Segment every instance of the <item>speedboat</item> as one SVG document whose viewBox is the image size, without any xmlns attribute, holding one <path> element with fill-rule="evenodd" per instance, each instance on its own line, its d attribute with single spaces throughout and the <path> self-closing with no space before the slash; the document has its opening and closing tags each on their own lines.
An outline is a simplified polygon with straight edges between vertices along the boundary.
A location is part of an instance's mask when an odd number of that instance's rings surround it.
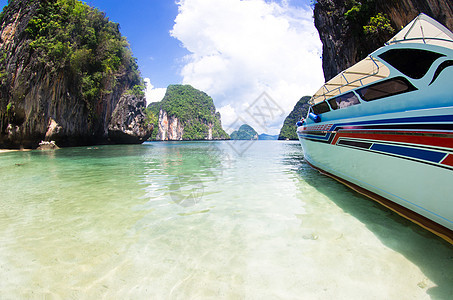
<svg viewBox="0 0 453 300">
<path fill-rule="evenodd" d="M 383 46 L 327 82 L 312 96 L 308 115 L 297 123 L 297 133 L 303 149 L 305 161 L 314 168 L 332 177 L 436 234 L 453 244 L 453 33 L 436 21 L 424 14 L 420 14 Z"/>
</svg>

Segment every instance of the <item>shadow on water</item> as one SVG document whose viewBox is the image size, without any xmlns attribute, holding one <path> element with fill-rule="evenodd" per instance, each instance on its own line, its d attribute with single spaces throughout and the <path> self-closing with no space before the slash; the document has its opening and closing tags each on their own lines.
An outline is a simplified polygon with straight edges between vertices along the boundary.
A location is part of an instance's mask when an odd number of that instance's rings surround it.
<svg viewBox="0 0 453 300">
<path fill-rule="evenodd" d="M 299 145 L 289 143 L 288 147 L 294 147 L 294 151 L 288 151 L 284 163 L 294 165 L 301 179 L 326 196 L 345 212 L 354 217 L 362 223 L 386 246 L 401 254 L 417 266 L 436 286 L 426 290 L 432 299 L 452 299 L 453 291 L 453 246 L 442 239 L 368 198 L 354 191 L 331 178 L 320 173 L 312 168 L 303 161 L 303 154 Z M 419 287 L 424 288 L 423 283 L 419 283 Z"/>
</svg>

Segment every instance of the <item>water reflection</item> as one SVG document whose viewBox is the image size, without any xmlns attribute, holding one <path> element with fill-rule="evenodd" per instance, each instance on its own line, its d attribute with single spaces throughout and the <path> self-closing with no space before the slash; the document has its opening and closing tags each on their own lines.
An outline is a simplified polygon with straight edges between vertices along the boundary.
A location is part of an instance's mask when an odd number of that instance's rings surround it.
<svg viewBox="0 0 453 300">
<path fill-rule="evenodd" d="M 155 148 L 156 155 L 152 157 L 147 157 L 146 167 L 147 167 L 145 182 L 149 183 L 153 183 L 157 182 L 159 186 L 151 184 L 147 190 L 150 198 L 155 190 L 160 197 L 163 193 L 171 198 L 175 203 L 184 207 L 189 207 L 201 202 L 205 192 L 205 187 L 210 184 L 218 181 L 223 172 L 224 168 L 223 162 L 228 161 L 229 157 L 221 143 L 189 142 L 167 142 L 163 143 L 152 143 Z"/>
</svg>

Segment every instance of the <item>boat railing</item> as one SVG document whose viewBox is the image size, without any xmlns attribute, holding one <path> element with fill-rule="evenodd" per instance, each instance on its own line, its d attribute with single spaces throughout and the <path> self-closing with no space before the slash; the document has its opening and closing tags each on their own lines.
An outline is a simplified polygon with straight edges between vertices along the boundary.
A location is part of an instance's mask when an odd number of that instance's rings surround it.
<svg viewBox="0 0 453 300">
<path fill-rule="evenodd" d="M 390 45 L 394 44 L 410 42 L 414 42 L 423 41 L 424 44 L 430 44 L 426 42 L 428 41 L 443 42 L 449 43 L 449 45 L 453 46 L 453 40 L 441 38 L 431 37 L 418 37 L 414 38 L 407 38 L 399 40 L 389 41 L 384 44 L 386 45 Z"/>
<path fill-rule="evenodd" d="M 354 66 L 342 72 L 329 81 L 325 83 L 319 91 L 313 96 L 309 102 L 312 105 L 319 103 L 332 97 L 362 86 L 371 82 L 381 79 L 385 78 L 388 76 L 379 75 L 381 67 L 378 63 L 377 59 L 369 55 L 368 57 L 372 62 L 375 68 L 373 68 L 374 72 L 370 73 L 366 73 L 354 71 Z M 330 82 L 336 79 L 338 80 L 340 77 L 343 78 L 346 83 L 344 84 L 336 84 Z M 351 75 L 362 76 L 352 80 L 347 78 L 346 75 Z M 366 81 L 367 79 L 374 77 L 375 80 L 370 81 Z M 336 86 L 335 88 L 329 89 L 328 86 Z M 318 93 L 321 89 L 325 89 L 322 93 Z"/>
</svg>

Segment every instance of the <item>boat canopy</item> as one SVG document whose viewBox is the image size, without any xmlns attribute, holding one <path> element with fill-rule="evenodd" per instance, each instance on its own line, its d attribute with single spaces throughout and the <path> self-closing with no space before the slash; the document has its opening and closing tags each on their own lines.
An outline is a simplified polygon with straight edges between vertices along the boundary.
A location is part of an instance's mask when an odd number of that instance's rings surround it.
<svg viewBox="0 0 453 300">
<path fill-rule="evenodd" d="M 388 77 L 391 71 L 376 58 L 372 56 L 368 57 L 342 72 L 327 82 L 314 94 L 309 103 L 314 105 L 335 96 L 356 88 Z M 453 49 L 453 33 L 441 24 L 423 13 L 418 16 L 385 44 L 387 45 L 401 43 L 421 43 L 438 45 Z"/>
<path fill-rule="evenodd" d="M 369 56 L 368 57 L 342 72 L 327 82 L 315 93 L 310 101 L 310 105 L 314 105 L 327 99 L 361 86 L 371 83 L 380 79 L 386 78 L 390 75 L 390 70 L 376 58 Z"/>
<path fill-rule="evenodd" d="M 453 49 L 453 33 L 440 23 L 425 14 L 422 13 L 407 25 L 391 39 L 385 44 L 389 45 L 391 44 L 406 43 L 420 43 L 436 45 L 448 48 Z"/>
</svg>

